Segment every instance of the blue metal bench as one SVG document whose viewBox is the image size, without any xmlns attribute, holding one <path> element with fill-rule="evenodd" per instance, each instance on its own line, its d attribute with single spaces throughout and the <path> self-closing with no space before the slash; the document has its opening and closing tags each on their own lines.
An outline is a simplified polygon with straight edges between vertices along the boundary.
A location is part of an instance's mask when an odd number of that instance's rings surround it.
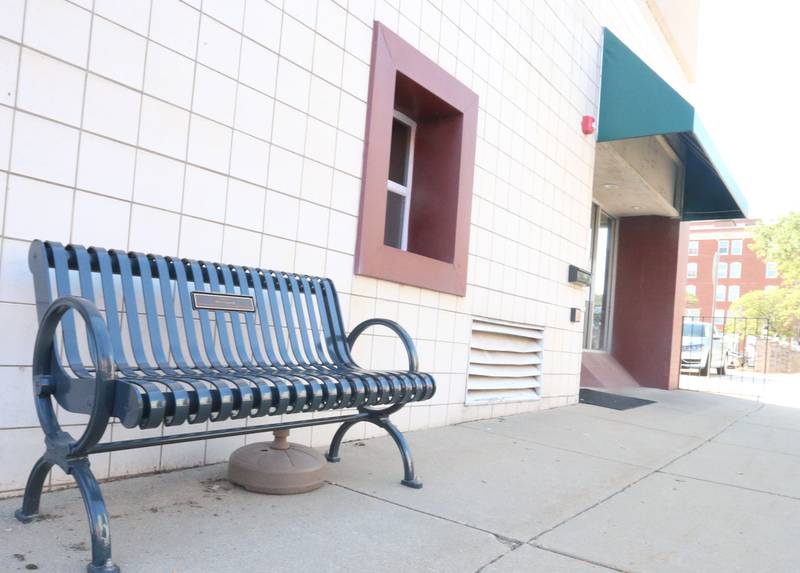
<svg viewBox="0 0 800 573">
<path fill-rule="evenodd" d="M 408 333 L 395 322 L 383 319 L 367 319 L 346 336 L 335 287 L 329 279 L 224 264 L 49 242 L 33 241 L 28 260 L 33 275 L 39 326 L 33 357 L 33 383 L 36 408 L 45 437 L 46 450 L 31 471 L 17 519 L 28 523 L 38 514 L 43 483 L 54 463 L 75 479 L 82 495 L 90 523 L 92 556 L 89 572 L 120 571 L 112 562 L 108 515 L 98 484 L 90 469 L 89 454 L 326 424 L 340 424 L 326 456 L 330 462 L 339 461 L 339 448 L 346 431 L 358 422 L 370 422 L 384 428 L 398 444 L 404 466 L 403 485 L 420 488 L 407 442 L 388 417 L 409 402 L 431 399 L 436 389 L 432 376 L 419 372 L 415 347 Z M 308 418 L 278 423 L 223 428 L 111 442 L 99 442 L 113 417 L 127 428 L 151 428 L 237 419 L 356 407 L 357 413 L 335 417 Z M 359 368 L 349 352 L 358 336 L 369 326 L 385 326 L 397 333 L 408 354 L 408 371 L 372 371 Z M 52 399 L 65 410 L 90 416 L 83 433 L 77 440 L 59 426 Z M 79 315 L 85 327 L 79 329 L 74 316 Z"/>
</svg>

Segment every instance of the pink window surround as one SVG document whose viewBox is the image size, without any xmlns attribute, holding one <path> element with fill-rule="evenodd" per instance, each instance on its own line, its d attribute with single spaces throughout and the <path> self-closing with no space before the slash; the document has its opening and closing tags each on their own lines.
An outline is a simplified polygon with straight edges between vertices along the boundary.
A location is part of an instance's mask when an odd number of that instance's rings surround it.
<svg viewBox="0 0 800 573">
<path fill-rule="evenodd" d="M 469 231 L 477 126 L 478 95 L 379 22 L 374 22 L 373 45 L 365 144 L 363 177 L 355 263 L 355 273 L 463 296 L 466 292 Z M 388 173 L 393 115 L 396 108 L 418 121 L 408 252 L 384 244 Z"/>
</svg>

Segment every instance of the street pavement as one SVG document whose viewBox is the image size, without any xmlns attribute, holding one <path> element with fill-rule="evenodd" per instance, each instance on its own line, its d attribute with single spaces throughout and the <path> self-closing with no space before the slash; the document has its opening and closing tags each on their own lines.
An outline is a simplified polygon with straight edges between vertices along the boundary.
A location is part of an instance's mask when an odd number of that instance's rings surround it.
<svg viewBox="0 0 800 573">
<path fill-rule="evenodd" d="M 294 496 L 268 496 L 247 492 L 225 481 L 226 464 L 115 481 L 102 485 L 111 516 L 114 558 L 124 572 L 295 572 L 322 571 L 375 572 L 601 572 L 605 571 L 678 572 L 794 572 L 800 570 L 800 410 L 705 393 L 640 389 L 623 392 L 658 402 L 626 412 L 582 405 L 408 433 L 423 488 L 415 491 L 400 485 L 401 465 L 394 444 L 386 437 L 344 444 L 340 463 L 328 465 L 328 483 L 315 492 Z M 12 518 L 20 498 L 0 500 L 0 571 L 83 571 L 89 558 L 88 535 L 81 499 L 74 488 L 43 495 L 42 520 L 24 526 Z"/>
</svg>

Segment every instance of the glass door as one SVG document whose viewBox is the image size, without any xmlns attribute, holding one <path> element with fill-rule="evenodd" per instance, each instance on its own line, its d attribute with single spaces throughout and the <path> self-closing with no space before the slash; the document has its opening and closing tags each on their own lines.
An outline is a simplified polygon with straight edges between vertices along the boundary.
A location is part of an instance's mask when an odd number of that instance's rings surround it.
<svg viewBox="0 0 800 573">
<path fill-rule="evenodd" d="M 592 209 L 591 230 L 591 261 L 592 284 L 590 288 L 586 289 L 584 339 L 584 348 L 591 350 L 609 350 L 614 263 L 614 256 L 616 240 L 616 220 L 594 204 Z"/>
</svg>

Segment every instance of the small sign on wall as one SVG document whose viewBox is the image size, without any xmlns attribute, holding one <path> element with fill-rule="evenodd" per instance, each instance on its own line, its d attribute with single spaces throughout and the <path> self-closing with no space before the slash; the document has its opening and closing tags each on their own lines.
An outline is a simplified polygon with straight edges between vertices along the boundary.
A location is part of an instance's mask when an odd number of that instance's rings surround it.
<svg viewBox="0 0 800 573">
<path fill-rule="evenodd" d="M 569 265 L 568 279 L 569 283 L 581 286 L 591 286 L 591 282 L 592 276 L 590 272 L 585 270 L 581 269 L 574 265 Z"/>
<path fill-rule="evenodd" d="M 570 309 L 570 321 L 574 323 L 577 323 L 582 321 L 582 317 L 583 313 L 580 309 L 574 307 Z"/>
</svg>

